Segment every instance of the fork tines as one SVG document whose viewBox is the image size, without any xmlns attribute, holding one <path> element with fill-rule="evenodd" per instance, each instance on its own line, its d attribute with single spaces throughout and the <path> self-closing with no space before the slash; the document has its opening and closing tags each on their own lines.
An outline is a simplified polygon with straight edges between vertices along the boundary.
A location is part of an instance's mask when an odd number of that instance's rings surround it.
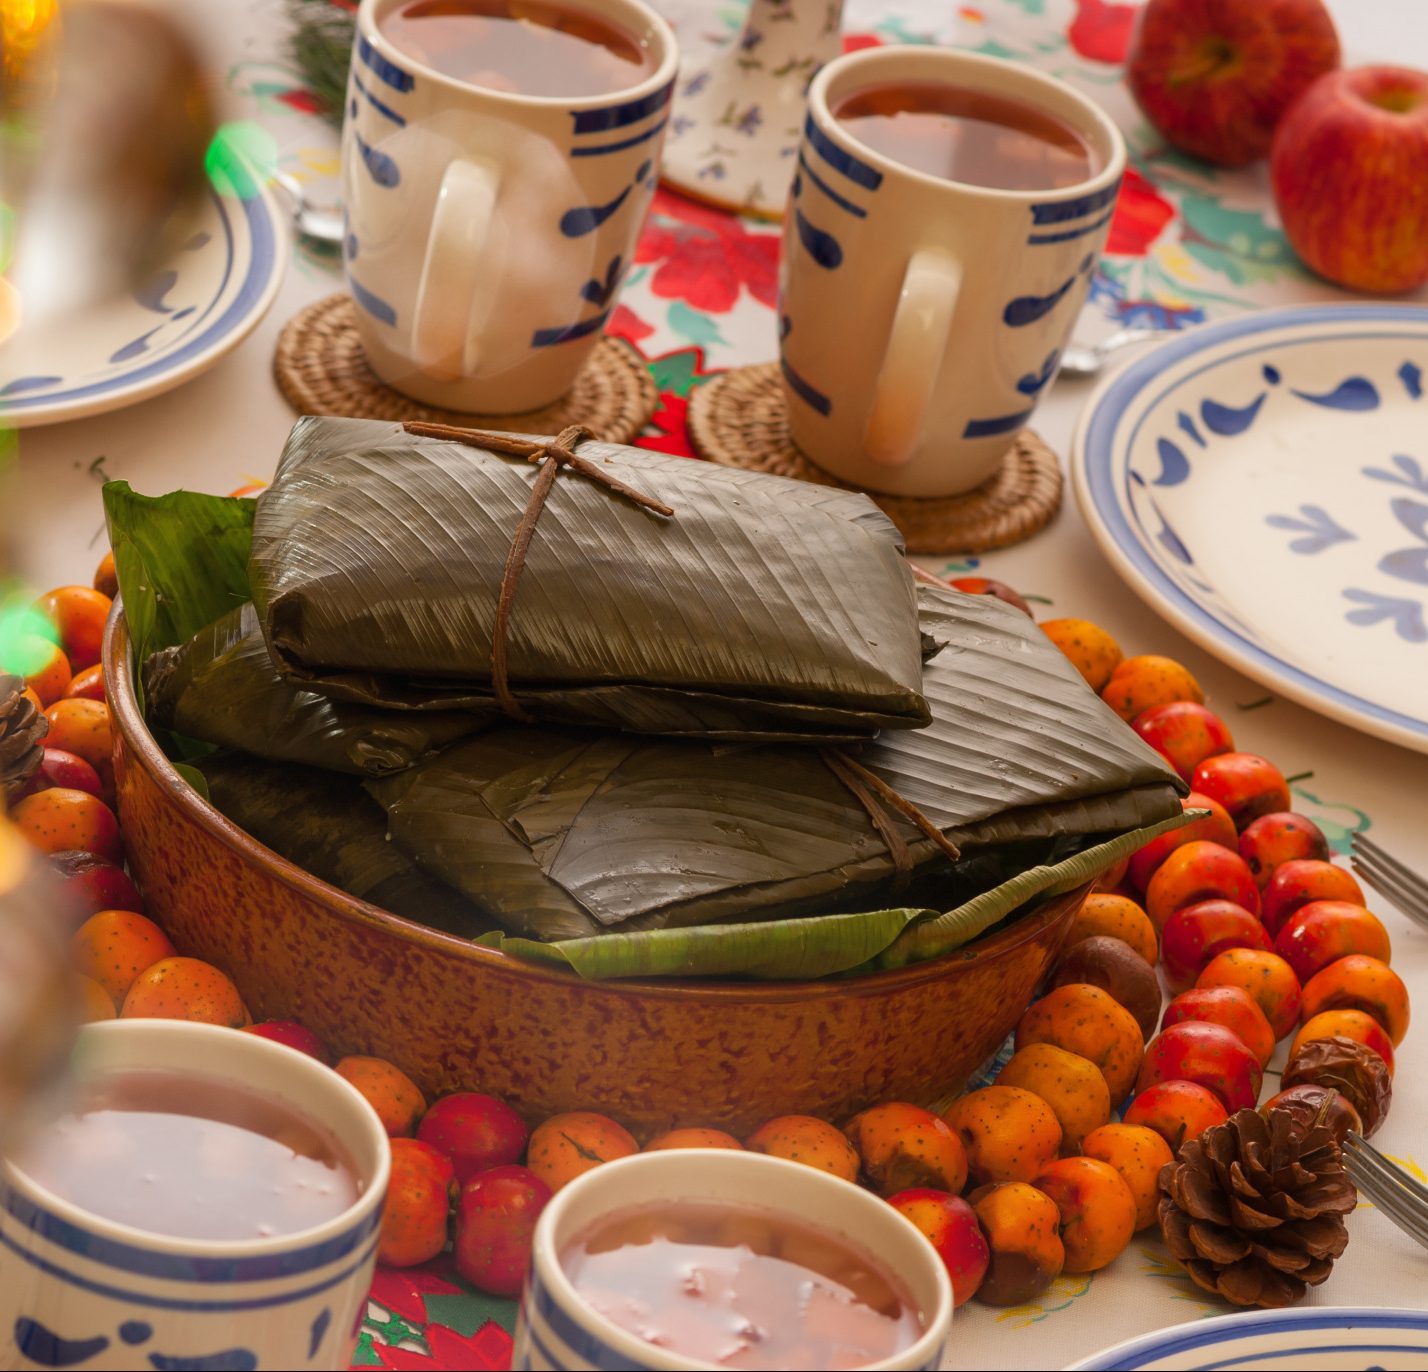
<svg viewBox="0 0 1428 1372">
<path fill-rule="evenodd" d="M 1395 858 L 1363 833 L 1355 832 L 1352 837 L 1352 864 L 1356 873 L 1375 889 L 1388 898 L 1408 917 L 1424 927 L 1428 927 L 1428 881 Z"/>
<path fill-rule="evenodd" d="M 1428 1190 L 1372 1147 L 1356 1133 L 1350 1132 L 1346 1137 L 1343 1149 L 1344 1168 L 1363 1196 L 1370 1201 L 1394 1223 L 1423 1247 L 1428 1248 Z"/>
</svg>

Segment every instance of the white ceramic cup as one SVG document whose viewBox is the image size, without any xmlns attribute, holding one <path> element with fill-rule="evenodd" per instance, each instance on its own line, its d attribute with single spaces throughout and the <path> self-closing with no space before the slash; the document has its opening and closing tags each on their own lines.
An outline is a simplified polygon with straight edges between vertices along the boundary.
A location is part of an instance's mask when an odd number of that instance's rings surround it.
<svg viewBox="0 0 1428 1372">
<path fill-rule="evenodd" d="M 359 332 L 369 361 L 381 379 L 421 401 L 460 411 L 510 413 L 544 406 L 568 390 L 609 316 L 654 189 L 677 62 L 676 42 L 667 23 L 639 0 L 561 0 L 619 27 L 644 44 L 652 59 L 651 74 L 618 93 L 572 99 L 515 95 L 460 83 L 395 47 L 381 31 L 380 20 L 404 0 L 361 0 L 342 138 L 342 185 L 346 216 L 345 265 Z"/>
<path fill-rule="evenodd" d="M 908 46 L 868 49 L 840 57 L 823 68 L 813 81 L 785 226 L 780 305 L 781 359 L 792 439 L 817 465 L 853 485 L 895 495 L 931 497 L 963 493 L 990 477 L 1052 379 L 1106 237 L 1127 154 L 1119 130 L 1097 106 L 1064 83 L 1023 66 L 955 50 Z M 994 93 L 1047 111 L 1086 140 L 1096 169 L 1088 181 L 1060 190 L 1008 191 L 946 181 L 899 164 L 857 141 L 830 113 L 848 97 L 871 86 L 937 84 Z"/>
<path fill-rule="evenodd" d="M 930 1244 L 912 1224 L 875 1195 L 806 1165 L 755 1153 L 715 1149 L 679 1149 L 640 1154 L 595 1168 L 563 1187 L 542 1213 L 535 1228 L 531 1269 L 521 1301 L 512 1360 L 514 1372 L 537 1369 L 583 1372 L 587 1369 L 700 1369 L 714 1366 L 659 1349 L 613 1324 L 583 1301 L 561 1265 L 560 1254 L 578 1234 L 607 1215 L 633 1208 L 652 1210 L 673 1201 L 712 1201 L 758 1207 L 818 1226 L 848 1239 L 897 1276 L 923 1315 L 926 1331 L 912 1346 L 890 1359 L 866 1365 L 870 1369 L 932 1369 L 942 1366 L 952 1317 L 952 1291 L 946 1270 Z"/>
<path fill-rule="evenodd" d="M 338 1138 L 362 1182 L 362 1195 L 348 1211 L 322 1226 L 266 1240 L 211 1242 L 152 1234 L 91 1215 L 40 1186 L 11 1163 L 0 1172 L 0 1368 L 81 1365 L 86 1369 L 182 1367 L 346 1369 L 375 1267 L 381 1211 L 389 1177 L 390 1147 L 379 1119 L 359 1092 L 311 1057 L 253 1035 L 211 1025 L 134 1018 L 87 1025 L 79 1033 L 73 1059 L 76 1079 L 128 1068 L 172 1069 L 259 1092 L 288 1106 Z"/>
</svg>

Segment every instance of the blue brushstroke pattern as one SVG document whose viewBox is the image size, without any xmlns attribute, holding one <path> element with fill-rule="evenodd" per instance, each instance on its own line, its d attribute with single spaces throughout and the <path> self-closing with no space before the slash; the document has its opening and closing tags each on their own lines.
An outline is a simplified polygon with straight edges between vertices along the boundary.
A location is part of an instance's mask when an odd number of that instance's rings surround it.
<svg viewBox="0 0 1428 1372">
<path fill-rule="evenodd" d="M 656 137 L 664 128 L 668 121 L 665 119 L 643 132 L 618 142 L 594 146 L 584 146 L 572 148 L 570 155 L 574 157 L 595 157 L 625 150 Z"/>
<path fill-rule="evenodd" d="M 1365 411 L 1377 408 L 1380 402 L 1378 391 L 1367 378 L 1356 376 L 1345 379 L 1333 391 L 1322 394 L 1314 394 L 1295 389 L 1291 391 L 1296 397 L 1324 407 L 1347 411 Z"/>
<path fill-rule="evenodd" d="M 1357 536 L 1342 526 L 1323 507 L 1312 504 L 1301 504 L 1300 517 L 1278 514 L 1267 515 L 1264 519 L 1269 527 L 1301 534 L 1288 543 L 1290 551 L 1302 555 L 1312 555 L 1343 542 L 1355 541 Z"/>
<path fill-rule="evenodd" d="M 170 313 L 174 307 L 165 304 L 164 297 L 177 283 L 178 275 L 176 271 L 169 269 L 157 273 L 148 281 L 133 291 L 133 298 L 141 307 L 155 312 Z"/>
<path fill-rule="evenodd" d="M 415 86 L 413 77 L 374 49 L 368 39 L 359 33 L 357 45 L 357 53 L 360 60 L 386 84 L 398 92 L 407 93 Z"/>
<path fill-rule="evenodd" d="M 635 178 L 635 182 L 643 182 L 651 170 L 653 165 L 651 160 L 646 159 L 636 171 Z"/>
<path fill-rule="evenodd" d="M 1235 436 L 1248 429 L 1256 417 L 1266 397 L 1266 393 L 1262 393 L 1250 405 L 1240 408 L 1224 405 L 1209 399 L 1202 401 L 1200 409 L 1202 421 L 1214 433 L 1221 436 Z"/>
<path fill-rule="evenodd" d="M 828 416 L 831 412 L 831 400 L 815 388 L 794 370 L 786 360 L 781 359 L 780 363 L 783 374 L 791 389 L 806 403 L 821 415 Z"/>
<path fill-rule="evenodd" d="M 110 363 L 122 363 L 141 355 L 148 350 L 150 338 L 163 329 L 164 325 L 159 325 L 127 343 L 110 355 L 109 359 Z"/>
<path fill-rule="evenodd" d="M 1039 371 L 1023 375 L 1016 383 L 1016 390 L 1028 396 L 1034 396 L 1050 382 L 1060 355 L 1059 350 L 1053 350 L 1046 357 Z"/>
<path fill-rule="evenodd" d="M 184 251 L 195 251 L 207 245 L 211 240 L 211 234 L 206 231 L 198 231 L 184 245 Z"/>
<path fill-rule="evenodd" d="M 571 111 L 574 134 L 602 132 L 636 123 L 668 105 L 673 91 L 673 81 L 658 90 L 637 100 L 593 110 Z M 694 95 L 692 80 L 686 92 Z"/>
<path fill-rule="evenodd" d="M 253 1372 L 259 1365 L 257 1356 L 250 1350 L 242 1348 L 233 1348 L 206 1355 L 186 1356 L 170 1356 L 156 1353 L 149 1356 L 150 1365 L 159 1372 Z"/>
<path fill-rule="evenodd" d="M 1166 520 L 1161 510 L 1152 501 L 1151 505 L 1162 527 L 1156 538 L 1169 553 L 1186 566 L 1194 566 L 1194 560 L 1187 547 Z"/>
<path fill-rule="evenodd" d="M 1398 470 L 1394 472 L 1383 468 L 1367 467 L 1362 469 L 1362 473 L 1371 479 L 1399 485 L 1428 494 L 1428 474 L 1418 460 L 1408 455 L 1394 455 L 1390 460 Z"/>
<path fill-rule="evenodd" d="M 1197 429 L 1191 416 L 1182 409 L 1177 416 L 1178 427 L 1200 447 L 1206 447 L 1206 441 Z"/>
<path fill-rule="evenodd" d="M 617 290 L 623 267 L 623 261 L 621 255 L 616 255 L 608 264 L 603 282 L 597 279 L 590 279 L 582 287 L 580 293 L 583 299 L 601 308 L 608 304 Z"/>
<path fill-rule="evenodd" d="M 1021 327 L 1035 322 L 1046 316 L 1068 293 L 1077 278 L 1073 275 L 1048 296 L 1026 296 L 1015 298 L 1006 305 L 1003 312 L 1004 323 L 1012 327 Z"/>
<path fill-rule="evenodd" d="M 1422 546 L 1397 550 L 1385 555 L 1377 564 L 1379 569 L 1388 575 L 1420 585 L 1428 585 L 1428 505 L 1404 496 L 1390 501 L 1390 507 L 1396 519 L 1410 535 L 1419 541 Z"/>
<path fill-rule="evenodd" d="M 800 209 L 795 209 L 795 223 L 802 244 L 816 263 L 828 270 L 835 270 L 842 262 L 842 249 L 837 240 L 830 234 L 812 225 Z"/>
<path fill-rule="evenodd" d="M 397 315 L 393 306 L 366 288 L 348 273 L 347 281 L 355 301 L 377 319 L 390 326 L 395 326 L 397 322 Z"/>
<path fill-rule="evenodd" d="M 407 122 L 405 118 L 390 107 L 370 91 L 361 80 L 355 70 L 351 72 L 353 84 L 374 109 L 399 127 L 405 127 Z"/>
<path fill-rule="evenodd" d="M 1415 400 L 1421 398 L 1423 391 L 1421 369 L 1411 361 L 1405 361 L 1396 372 L 1410 398 Z"/>
<path fill-rule="evenodd" d="M 1273 366 L 1269 364 L 1264 364 L 1262 368 L 1262 374 L 1265 381 L 1271 385 L 1277 385 L 1281 380 L 1281 373 Z"/>
<path fill-rule="evenodd" d="M 139 1320 L 130 1320 L 121 1324 L 118 1333 L 123 1342 L 132 1346 L 145 1342 L 153 1336 L 153 1327 L 149 1323 Z"/>
<path fill-rule="evenodd" d="M 862 161 L 828 137 L 814 121 L 811 114 L 805 117 L 804 136 L 806 142 L 820 158 L 835 170 L 856 184 L 870 191 L 877 191 L 883 181 L 883 173 Z"/>
<path fill-rule="evenodd" d="M 175 322 L 180 321 L 192 315 L 195 311 L 196 307 L 190 306 L 179 310 L 170 316 L 170 322 Z"/>
<path fill-rule="evenodd" d="M 1028 245 L 1053 244 L 1073 240 L 1096 232 L 1105 226 L 1113 216 L 1114 211 L 1110 210 L 1100 217 L 1082 226 L 1057 232 L 1030 235 L 1027 240 Z"/>
<path fill-rule="evenodd" d="M 376 183 L 385 188 L 395 188 L 400 182 L 400 172 L 392 158 L 383 152 L 367 143 L 354 131 L 353 136 L 359 151 L 362 162 Z"/>
<path fill-rule="evenodd" d="M 1063 222 L 1080 217 L 1111 204 L 1116 198 L 1120 185 L 1119 181 L 1099 191 L 1072 200 L 1032 206 L 1033 222 L 1039 224 Z"/>
<path fill-rule="evenodd" d="M 1182 483 L 1190 476 L 1190 465 L 1182 449 L 1169 439 L 1162 437 L 1157 442 L 1157 451 L 1161 465 L 1161 473 L 1152 481 L 1155 486 L 1172 487 Z"/>
<path fill-rule="evenodd" d="M 332 1314 L 330 1307 L 325 1307 L 314 1320 L 310 1331 L 309 1360 L 314 1359 L 331 1322 Z"/>
<path fill-rule="evenodd" d="M 1029 419 L 1034 411 L 1030 408 L 1015 413 L 984 419 L 969 420 L 963 431 L 963 438 L 972 438 L 1002 434 L 1018 430 Z"/>
<path fill-rule="evenodd" d="M 16 1320 L 14 1328 L 14 1341 L 20 1352 L 32 1361 L 46 1367 L 59 1368 L 79 1365 L 95 1357 L 109 1346 L 109 1338 L 101 1336 L 77 1340 L 64 1339 L 33 1319 L 22 1317 Z"/>
<path fill-rule="evenodd" d="M 602 206 L 579 207 L 566 211 L 562 217 L 559 226 L 563 235 L 570 238 L 580 237 L 597 229 L 619 209 L 629 195 L 631 187 L 625 187 L 613 200 Z"/>
<path fill-rule="evenodd" d="M 537 330 L 533 335 L 531 346 L 536 347 L 550 346 L 584 337 L 599 330 L 604 325 L 609 313 L 608 309 L 593 317 L 567 326 Z"/>
<path fill-rule="evenodd" d="M 1428 626 L 1425 622 L 1422 603 L 1412 599 L 1386 596 L 1379 593 L 1358 588 L 1350 588 L 1343 591 L 1344 598 L 1363 607 L 1346 612 L 1347 621 L 1359 626 L 1373 626 L 1387 619 L 1391 621 L 1398 636 L 1407 642 L 1416 643 L 1428 642 Z"/>
<path fill-rule="evenodd" d="M 10 382 L 0 389 L 0 397 L 35 390 L 62 382 L 64 378 L 60 376 L 45 376 L 37 375 L 18 378 Z"/>
<path fill-rule="evenodd" d="M 826 181 L 815 172 L 801 149 L 798 153 L 798 162 L 801 173 L 806 173 L 813 184 L 835 205 L 858 218 L 866 218 L 867 210 L 856 204 L 839 193 Z M 795 177 L 795 198 L 801 191 L 800 177 Z"/>
</svg>

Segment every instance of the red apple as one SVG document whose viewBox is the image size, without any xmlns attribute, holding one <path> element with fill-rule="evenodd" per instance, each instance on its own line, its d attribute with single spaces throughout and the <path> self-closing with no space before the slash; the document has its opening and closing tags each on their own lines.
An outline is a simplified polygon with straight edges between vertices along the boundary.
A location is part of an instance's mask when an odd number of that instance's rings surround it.
<svg viewBox="0 0 1428 1372">
<path fill-rule="evenodd" d="M 1289 810 L 1291 801 L 1288 786 L 1283 775 L 1275 765 L 1260 756 L 1242 752 L 1231 752 L 1208 757 L 1195 768 L 1191 783 L 1193 790 L 1217 800 L 1229 814 L 1238 829 L 1243 830 L 1252 820 L 1266 814 Z"/>
<path fill-rule="evenodd" d="M 82 919 L 103 910 L 113 909 L 143 913 L 144 905 L 141 896 L 122 868 L 116 864 L 95 854 L 78 850 L 68 850 L 50 854 L 50 863 L 62 880 L 71 913 Z"/>
<path fill-rule="evenodd" d="M 492 1168 L 515 1163 L 524 1153 L 529 1134 L 524 1122 L 513 1108 L 497 1097 L 473 1092 L 460 1092 L 441 1098 L 430 1107 L 419 1124 L 416 1136 L 451 1159 L 459 1183 L 464 1184 L 473 1177 Z"/>
<path fill-rule="evenodd" d="M 931 1188 L 911 1188 L 889 1197 L 888 1202 L 923 1233 L 938 1253 L 951 1279 L 955 1307 L 961 1306 L 975 1294 L 985 1275 L 990 1261 L 990 1250 L 973 1208 L 966 1201 L 947 1192 Z"/>
<path fill-rule="evenodd" d="M 1322 0 L 1149 0 L 1142 12 L 1128 55 L 1127 82 L 1136 102 L 1150 123 L 1177 149 L 1225 166 L 1242 166 L 1268 155 L 1277 125 L 1285 111 L 1317 78 L 1339 66 L 1339 38 Z"/>
<path fill-rule="evenodd" d="M 1218 1097 L 1229 1113 L 1256 1105 L 1262 1078 L 1262 1069 L 1257 1058 L 1235 1033 L 1221 1024 L 1196 1020 L 1184 1020 L 1165 1029 L 1147 1046 L 1136 1085 L 1138 1095 L 1159 1082 L 1182 1080 L 1206 1087 Z"/>
<path fill-rule="evenodd" d="M 1326 861 L 1330 855 L 1328 841 L 1318 826 L 1306 817 L 1290 812 L 1271 812 L 1253 820 L 1240 835 L 1238 848 L 1262 892 L 1277 868 L 1287 862 L 1309 860 Z"/>
<path fill-rule="evenodd" d="M 1132 728 L 1140 737 L 1159 752 L 1188 783 L 1199 763 L 1208 757 L 1233 751 L 1234 743 L 1230 731 L 1220 718 L 1203 705 L 1192 701 L 1175 701 L 1147 710 L 1132 721 Z"/>
<path fill-rule="evenodd" d="M 297 1022 L 289 1020 L 268 1020 L 244 1026 L 243 1031 L 277 1042 L 310 1056 L 330 1067 L 334 1061 L 333 1056 L 320 1038 L 313 1032 Z"/>
<path fill-rule="evenodd" d="M 56 748 L 45 747 L 40 765 L 16 800 L 45 789 L 60 788 L 79 790 L 103 799 L 103 787 L 99 775 L 90 764 L 72 753 Z"/>
<path fill-rule="evenodd" d="M 1286 116 L 1274 136 L 1270 180 L 1283 228 L 1295 252 L 1309 268 L 1337 284 L 1363 292 L 1390 293 L 1408 291 L 1428 281 L 1428 72 L 1382 65 L 1321 76 Z"/>
<path fill-rule="evenodd" d="M 1327 861 L 1314 859 L 1292 859 L 1276 866 L 1263 890 L 1261 916 L 1269 933 L 1274 936 L 1295 913 L 1309 903 L 1322 900 L 1335 900 L 1361 905 L 1365 902 L 1363 891 L 1349 870 Z"/>
<path fill-rule="evenodd" d="M 463 1186 L 457 1203 L 454 1248 L 455 1265 L 461 1276 L 479 1289 L 493 1295 L 513 1297 L 519 1294 L 529 1267 L 535 1222 L 552 1195 L 550 1188 L 528 1168 L 506 1164 L 477 1175 Z"/>
</svg>

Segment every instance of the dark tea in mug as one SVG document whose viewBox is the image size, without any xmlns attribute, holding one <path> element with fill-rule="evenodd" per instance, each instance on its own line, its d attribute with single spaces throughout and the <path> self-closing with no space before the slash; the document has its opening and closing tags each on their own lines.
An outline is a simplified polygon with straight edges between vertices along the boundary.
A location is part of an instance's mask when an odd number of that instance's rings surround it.
<svg viewBox="0 0 1428 1372">
<path fill-rule="evenodd" d="M 639 84 L 655 70 L 654 56 L 640 40 L 602 17 L 542 0 L 409 0 L 378 19 L 378 29 L 397 48 L 431 68 L 460 82 L 514 95 L 575 99 L 608 95 Z"/>
<path fill-rule="evenodd" d="M 944 180 L 999 190 L 1042 191 L 1066 188 L 1091 178 L 1099 169 L 1087 143 L 1074 129 L 1043 109 L 1009 97 L 948 85 L 927 83 L 875 87 L 852 93 L 832 111 L 837 121 L 862 144 L 907 167 Z"/>
</svg>

